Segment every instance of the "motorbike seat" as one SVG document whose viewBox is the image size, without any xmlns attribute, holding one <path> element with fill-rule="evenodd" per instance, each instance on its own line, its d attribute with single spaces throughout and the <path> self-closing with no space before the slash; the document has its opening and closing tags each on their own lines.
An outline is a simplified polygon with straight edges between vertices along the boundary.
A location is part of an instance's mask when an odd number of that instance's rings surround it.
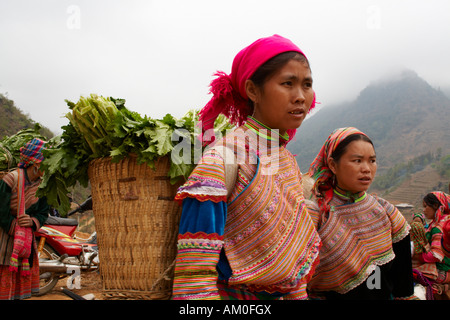
<svg viewBox="0 0 450 320">
<path fill-rule="evenodd" d="M 45 223 L 45 224 L 50 225 L 56 225 L 73 226 L 77 226 L 78 224 L 78 223 L 77 219 L 65 218 L 58 217 L 54 216 L 49 216 Z"/>
</svg>

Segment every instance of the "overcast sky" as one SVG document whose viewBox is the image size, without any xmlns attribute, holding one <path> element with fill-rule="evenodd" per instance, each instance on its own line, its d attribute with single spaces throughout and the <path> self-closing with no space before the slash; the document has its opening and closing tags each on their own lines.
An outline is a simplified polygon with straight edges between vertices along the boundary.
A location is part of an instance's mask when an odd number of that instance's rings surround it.
<svg viewBox="0 0 450 320">
<path fill-rule="evenodd" d="M 127 108 L 154 118 L 161 118 L 168 112 L 179 118 L 190 108 L 202 108 L 209 99 L 208 86 L 216 69 L 230 73 L 232 61 L 237 52 L 258 38 L 278 34 L 289 38 L 303 50 L 310 61 L 317 98 L 322 107 L 339 102 L 356 98 L 357 94 L 372 81 L 394 74 L 403 68 L 411 69 L 435 87 L 450 88 L 450 1 L 380 0 L 319 0 L 314 1 L 292 0 L 230 0 L 226 1 L 202 0 L 127 0 L 0 0 L 0 93 L 5 94 L 25 113 L 58 134 L 67 122 L 63 115 L 69 111 L 64 99 L 76 102 L 80 96 L 92 93 L 126 99 Z"/>
</svg>

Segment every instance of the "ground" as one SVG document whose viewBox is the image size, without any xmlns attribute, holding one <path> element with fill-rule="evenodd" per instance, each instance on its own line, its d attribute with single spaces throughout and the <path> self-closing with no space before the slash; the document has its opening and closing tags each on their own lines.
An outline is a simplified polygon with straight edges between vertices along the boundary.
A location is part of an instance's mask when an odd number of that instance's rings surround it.
<svg viewBox="0 0 450 320">
<path fill-rule="evenodd" d="M 96 300 L 103 300 L 102 293 L 102 287 L 101 280 L 100 276 L 98 272 L 94 271 L 95 272 L 83 273 L 82 272 L 80 284 L 81 288 L 79 289 L 72 289 L 71 291 L 80 296 L 83 296 L 89 294 L 93 294 Z M 67 278 L 60 280 L 55 287 L 51 292 L 45 295 L 38 297 L 34 296 L 27 300 L 72 300 L 72 298 L 67 295 L 63 292 L 61 288 L 67 288 Z"/>
</svg>

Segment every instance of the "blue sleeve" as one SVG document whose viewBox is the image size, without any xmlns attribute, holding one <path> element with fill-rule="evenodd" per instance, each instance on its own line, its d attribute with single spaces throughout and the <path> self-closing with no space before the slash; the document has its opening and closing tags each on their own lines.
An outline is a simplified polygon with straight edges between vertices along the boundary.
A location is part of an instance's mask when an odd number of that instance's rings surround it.
<svg viewBox="0 0 450 320">
<path fill-rule="evenodd" d="M 223 201 L 216 203 L 212 201 L 200 201 L 194 198 L 188 198 L 183 199 L 182 208 L 182 212 L 179 229 L 179 233 L 183 234 L 188 232 L 192 233 L 203 232 L 207 234 L 217 234 L 223 237 L 227 211 L 227 204 Z"/>
</svg>

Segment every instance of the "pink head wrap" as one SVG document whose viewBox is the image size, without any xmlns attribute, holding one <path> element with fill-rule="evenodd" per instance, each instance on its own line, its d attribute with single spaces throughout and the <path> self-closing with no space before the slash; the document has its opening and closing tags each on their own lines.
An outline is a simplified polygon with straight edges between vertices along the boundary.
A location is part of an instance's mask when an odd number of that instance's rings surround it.
<svg viewBox="0 0 450 320">
<path fill-rule="evenodd" d="M 269 37 L 259 39 L 240 51 L 233 60 L 232 71 L 230 75 L 220 71 L 213 74 L 218 77 L 212 81 L 210 85 L 210 93 L 214 94 L 211 99 L 200 112 L 199 116 L 203 127 L 203 132 L 213 128 L 214 122 L 219 114 L 223 114 L 228 118 L 231 123 L 239 126 L 243 124 L 252 111 L 248 104 L 248 98 L 246 94 L 245 85 L 246 80 L 250 79 L 257 69 L 270 59 L 281 53 L 292 51 L 298 52 L 306 57 L 298 47 L 288 39 L 278 35 L 274 35 Z M 296 133 L 296 129 L 292 129 L 287 132 L 291 140 Z M 310 109 L 314 109 L 315 103 L 315 95 Z M 212 138 L 210 137 L 204 137 L 204 141 Z"/>
<path fill-rule="evenodd" d="M 434 194 L 441 204 L 437 210 L 436 213 L 434 220 L 437 222 L 435 223 L 441 223 L 444 219 L 447 220 L 450 213 L 450 195 L 447 194 L 443 192 L 438 191 L 436 192 L 432 192 L 430 193 Z"/>
<path fill-rule="evenodd" d="M 332 182 L 334 174 L 332 172 L 329 166 L 328 159 L 333 153 L 341 142 L 351 135 L 358 134 L 367 135 L 355 127 L 345 127 L 343 128 L 338 128 L 331 133 L 321 148 L 316 157 L 311 164 L 309 170 L 308 174 L 316 180 L 311 191 L 316 195 L 319 207 L 324 211 L 328 211 L 329 209 L 328 203 L 331 199 L 333 194 L 333 187 Z"/>
</svg>

